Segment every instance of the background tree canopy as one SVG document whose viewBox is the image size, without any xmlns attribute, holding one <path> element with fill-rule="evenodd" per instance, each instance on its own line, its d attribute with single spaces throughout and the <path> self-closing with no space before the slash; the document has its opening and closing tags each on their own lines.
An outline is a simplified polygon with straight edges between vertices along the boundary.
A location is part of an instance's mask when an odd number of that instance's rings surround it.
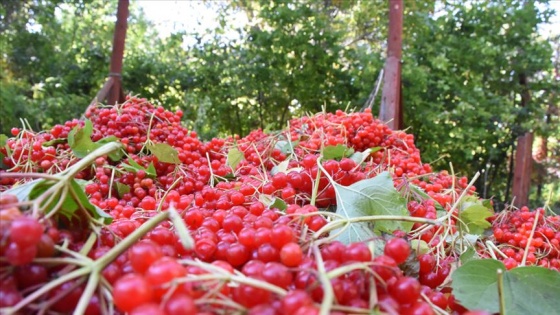
<svg viewBox="0 0 560 315">
<path fill-rule="evenodd" d="M 205 138 L 227 134 L 245 134 L 256 128 L 274 130 L 283 128 L 289 118 L 311 112 L 340 109 L 360 110 L 372 94 L 385 58 L 388 17 L 387 1 L 313 0 L 287 1 L 237 0 L 230 3 L 209 2 L 220 14 L 220 26 L 215 29 L 196 33 L 178 32 L 166 37 L 159 36 L 136 3 L 132 3 L 127 36 L 122 84 L 127 92 L 145 97 L 168 108 L 184 110 L 185 123 Z M 517 136 L 527 131 L 535 132 L 540 142 L 546 141 L 549 150 L 538 152 L 534 183 L 533 206 L 543 205 L 548 197 L 559 207 L 560 127 L 558 106 L 560 41 L 558 36 L 543 38 L 538 28 L 548 23 L 552 14 L 547 1 L 493 0 L 464 2 L 434 1 L 405 2 L 402 70 L 404 114 L 404 124 L 415 137 L 424 159 L 440 169 L 453 167 L 453 172 L 468 175 L 484 170 L 476 186 L 482 197 L 493 198 L 499 204 L 509 201 L 510 162 Z M 10 127 L 21 126 L 23 117 L 33 129 L 42 129 L 80 116 L 103 83 L 108 71 L 117 1 L 87 0 L 10 0 L 0 4 L 1 75 L 0 114 L 2 133 L 9 133 Z M 237 30 L 228 22 L 232 15 L 241 13 L 247 15 L 248 23 Z M 532 98 L 528 105 L 521 106 L 521 93 L 528 89 Z M 373 113 L 378 112 L 380 94 L 373 103 Z M 196 44 L 186 47 L 185 38 L 196 39 Z M 528 85 L 520 85 L 520 76 L 528 77 Z M 225 36 L 234 32 L 239 36 Z"/>
</svg>

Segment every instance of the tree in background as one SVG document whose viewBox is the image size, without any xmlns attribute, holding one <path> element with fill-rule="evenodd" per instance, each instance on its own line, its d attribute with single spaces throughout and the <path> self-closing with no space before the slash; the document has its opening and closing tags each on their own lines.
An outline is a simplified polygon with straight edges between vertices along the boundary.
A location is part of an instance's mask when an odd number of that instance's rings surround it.
<svg viewBox="0 0 560 315">
<path fill-rule="evenodd" d="M 112 40 L 115 22 L 116 2 L 99 0 L 60 0 L 48 1 L 29 0 L 3 2 L 0 7 L 1 21 L 1 66 L 0 113 L 2 133 L 9 133 L 10 127 L 21 126 L 20 118 L 26 118 L 33 129 L 38 130 L 81 116 L 103 83 L 108 74 Z M 180 48 L 182 42 L 180 34 L 164 39 L 159 39 L 152 26 L 145 18 L 140 10 L 133 3 L 129 20 L 129 29 L 126 42 L 123 83 L 126 90 L 152 98 L 157 98 L 163 103 L 176 105 L 183 101 L 189 74 L 178 60 L 185 60 L 186 52 Z"/>
<path fill-rule="evenodd" d="M 139 9 L 132 3 L 124 60 L 123 87 L 132 94 L 138 94 L 171 109 L 183 109 L 185 122 L 205 139 L 224 134 L 245 134 L 254 128 L 281 129 L 289 118 L 308 112 L 339 109 L 360 110 L 372 95 L 377 79 L 385 61 L 388 5 L 386 0 L 368 1 L 315 0 L 293 1 L 237 0 L 230 3 L 207 3 L 217 7 L 221 15 L 219 27 L 206 33 L 194 34 L 182 32 L 161 39 Z M 405 2 L 404 10 L 402 79 L 403 83 L 404 124 L 416 138 L 424 160 L 447 170 L 451 161 L 456 173 L 468 175 L 485 170 L 476 186 L 483 197 L 494 197 L 499 204 L 509 201 L 511 162 L 517 136 L 531 130 L 542 139 L 549 139 L 539 182 L 541 187 L 532 198 L 542 204 L 552 186 L 547 184 L 558 180 L 557 143 L 559 123 L 557 105 L 558 76 L 553 74 L 551 43 L 538 35 L 538 26 L 547 23 L 551 13 L 547 8 L 547 1 L 486 0 L 474 2 L 439 1 Z M 3 133 L 20 124 L 17 118 L 26 116 L 33 128 L 40 129 L 81 115 L 107 76 L 116 2 L 109 5 L 100 0 L 63 0 L 49 1 L 27 0 L 1 3 L 2 26 L 0 111 Z M 527 76 L 531 101 L 524 107 L 520 107 L 523 88 L 519 83 L 519 74 Z M 249 24 L 235 30 L 228 22 L 229 17 L 240 12 L 247 15 Z M 183 42 L 187 35 L 196 38 L 198 43 L 185 49 Z M 373 104 L 373 111 L 378 112 L 379 94 Z M 238 33 L 234 39 L 224 36 L 228 32 Z"/>
</svg>

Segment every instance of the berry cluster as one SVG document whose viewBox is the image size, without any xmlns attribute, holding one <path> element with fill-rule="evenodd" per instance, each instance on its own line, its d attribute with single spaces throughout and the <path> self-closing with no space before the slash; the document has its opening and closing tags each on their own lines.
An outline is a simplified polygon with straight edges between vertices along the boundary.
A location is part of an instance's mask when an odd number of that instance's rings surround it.
<svg viewBox="0 0 560 315">
<path fill-rule="evenodd" d="M 494 254 L 497 259 L 502 260 L 507 268 L 511 269 L 520 265 L 536 265 L 560 271 L 560 216 L 547 216 L 542 208 L 530 212 L 527 206 L 514 211 L 505 211 L 494 216 L 493 221 L 493 238 L 500 253 Z M 485 256 L 489 257 L 489 252 L 485 252 Z"/>
</svg>

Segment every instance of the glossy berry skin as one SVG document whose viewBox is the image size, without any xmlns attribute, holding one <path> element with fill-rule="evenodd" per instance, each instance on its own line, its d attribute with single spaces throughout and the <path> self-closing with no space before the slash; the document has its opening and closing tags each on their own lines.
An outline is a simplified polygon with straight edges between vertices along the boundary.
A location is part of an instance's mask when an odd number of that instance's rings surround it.
<svg viewBox="0 0 560 315">
<path fill-rule="evenodd" d="M 136 308 L 138 305 L 142 305 L 150 302 L 154 299 L 152 288 L 146 279 L 142 276 L 135 274 L 127 274 L 115 282 L 113 289 L 113 300 L 118 309 L 124 312 L 129 312 Z"/>
<path fill-rule="evenodd" d="M 197 314 L 197 307 L 192 298 L 184 294 L 175 294 L 166 302 L 164 308 L 167 315 L 193 315 Z"/>
<path fill-rule="evenodd" d="M 407 277 L 401 277 L 393 284 L 389 286 L 389 292 L 392 297 L 401 304 L 410 304 L 416 302 L 420 296 L 421 285 L 415 278 Z"/>
<path fill-rule="evenodd" d="M 148 240 L 144 240 L 136 244 L 130 249 L 128 253 L 128 257 L 132 267 L 136 272 L 140 273 L 144 273 L 154 262 L 163 257 L 163 253 L 159 245 L 152 241 Z"/>
<path fill-rule="evenodd" d="M 394 259 L 397 264 L 400 264 L 406 261 L 411 251 L 410 246 L 407 241 L 401 238 L 393 238 L 388 240 L 385 246 L 384 250 L 384 254 Z"/>
<path fill-rule="evenodd" d="M 291 242 L 286 244 L 282 247 L 280 253 L 280 259 L 283 264 L 288 267 L 295 267 L 299 265 L 303 260 L 303 253 L 301 247 L 296 243 Z"/>
<path fill-rule="evenodd" d="M 37 244 L 40 240 L 43 233 L 43 227 L 37 220 L 30 218 L 25 217 L 21 217 L 12 221 L 10 228 L 10 240 L 15 243 L 23 247 L 25 247 Z"/>
</svg>

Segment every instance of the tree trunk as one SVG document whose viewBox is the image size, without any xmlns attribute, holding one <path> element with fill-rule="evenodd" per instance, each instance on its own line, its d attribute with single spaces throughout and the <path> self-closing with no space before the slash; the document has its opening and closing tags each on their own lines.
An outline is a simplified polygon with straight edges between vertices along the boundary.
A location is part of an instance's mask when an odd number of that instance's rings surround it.
<svg viewBox="0 0 560 315">
<path fill-rule="evenodd" d="M 401 91 L 401 68 L 402 46 L 403 18 L 403 0 L 389 0 L 389 17 L 388 46 L 387 57 L 385 65 L 384 86 L 383 85 L 382 99 L 379 117 L 382 121 L 386 122 L 392 129 L 402 129 L 402 114 Z"/>
</svg>

